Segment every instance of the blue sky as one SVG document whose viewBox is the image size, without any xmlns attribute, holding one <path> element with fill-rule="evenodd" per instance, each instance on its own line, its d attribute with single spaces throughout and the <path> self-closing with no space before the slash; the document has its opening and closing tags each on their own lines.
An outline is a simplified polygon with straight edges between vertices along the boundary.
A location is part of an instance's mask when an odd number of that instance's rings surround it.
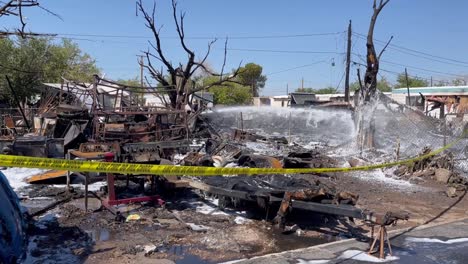
<svg viewBox="0 0 468 264">
<path fill-rule="evenodd" d="M 228 44 L 227 69 L 233 69 L 240 63 L 254 62 L 262 65 L 269 80 L 261 94 L 268 95 L 285 94 L 287 84 L 290 91 L 300 86 L 302 77 L 306 87 L 320 88 L 328 86 L 343 87 L 344 57 L 348 20 L 353 20 L 353 32 L 366 35 L 372 10 L 372 0 L 297 0 L 293 1 L 261 0 L 222 1 L 218 0 L 179 0 L 179 9 L 186 11 L 186 32 L 188 45 L 202 57 L 210 38 L 220 37 L 208 61 L 214 69 L 220 69 L 223 57 L 224 37 L 231 37 Z M 468 14 L 468 1 L 462 0 L 391 0 L 382 12 L 375 30 L 375 38 L 385 41 L 393 35 L 392 44 L 424 53 L 428 55 L 392 47 L 383 55 L 381 65 L 382 75 L 393 81 L 397 72 L 403 72 L 406 65 L 410 74 L 437 80 L 448 80 L 468 73 L 468 28 L 464 19 Z M 150 32 L 145 26 L 141 16 L 136 16 L 135 0 L 41 0 L 42 5 L 63 17 L 63 21 L 40 10 L 31 9 L 26 12 L 30 31 L 65 34 L 79 44 L 82 50 L 93 56 L 106 76 L 113 79 L 131 78 L 140 75 L 136 56 L 148 48 L 147 41 L 150 37 Z M 162 31 L 163 45 L 168 57 L 174 62 L 184 61 L 185 56 L 176 38 L 171 13 L 170 0 L 157 0 L 156 20 L 159 25 L 163 25 Z M 353 61 L 362 63 L 365 53 L 365 41 L 353 35 Z M 305 35 L 330 33 L 332 34 L 297 37 L 254 38 L 238 38 L 248 37 Z M 357 66 L 353 66 L 351 81 L 355 80 Z M 128 37 L 99 37 L 90 35 L 123 36 Z M 153 0 L 143 0 L 150 8 Z M 282 52 L 261 52 L 257 50 L 273 50 Z"/>
</svg>

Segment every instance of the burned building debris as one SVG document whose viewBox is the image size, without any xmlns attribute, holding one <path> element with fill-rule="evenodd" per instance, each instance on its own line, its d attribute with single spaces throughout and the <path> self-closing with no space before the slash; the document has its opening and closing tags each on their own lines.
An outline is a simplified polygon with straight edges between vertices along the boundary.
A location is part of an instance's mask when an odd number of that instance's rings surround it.
<svg viewBox="0 0 468 264">
<path fill-rule="evenodd" d="M 386 124 L 376 122 L 376 129 L 385 132 L 376 136 L 377 149 L 342 154 L 338 150 L 346 150 L 353 139 L 353 108 L 325 108 L 321 106 L 311 110 L 291 108 L 298 117 L 291 120 L 291 112 L 269 113 L 265 118 L 246 107 L 244 114 L 215 112 L 204 107 L 201 101 L 180 111 L 164 105 L 148 105 L 143 103 L 142 95 L 165 96 L 147 88 L 130 87 L 97 77 L 93 84 L 79 84 L 69 81 L 59 85 L 48 84 L 49 89 L 54 89 L 55 98 L 33 116 L 31 130 L 19 129 L 13 130 L 12 122 L 6 119 L 2 138 L 5 142 L 4 153 L 94 161 L 232 168 L 340 168 L 346 166 L 358 167 L 377 162 L 381 163 L 394 161 L 393 153 L 395 146 L 397 123 L 410 124 L 408 117 L 415 119 L 420 127 L 416 134 L 421 135 L 425 129 L 434 133 L 434 137 L 442 142 L 440 121 L 429 123 L 425 117 L 406 108 L 395 107 L 395 102 L 382 100 L 382 106 L 376 110 L 376 117 L 388 116 L 387 111 L 396 117 Z M 354 189 L 339 183 L 343 178 L 349 178 L 351 174 L 329 173 L 268 175 L 249 175 L 201 177 L 184 176 L 84 173 L 70 171 L 46 171 L 31 175 L 27 181 L 32 184 L 67 184 L 66 192 L 78 193 L 53 204 L 71 214 L 75 214 L 88 226 L 102 225 L 91 223 L 86 219 L 106 214 L 96 209 L 103 207 L 109 215 L 105 227 L 112 226 L 113 232 L 119 233 L 122 226 L 144 233 L 143 226 L 164 233 L 176 232 L 175 236 L 187 235 L 187 239 L 176 237 L 169 243 L 180 244 L 196 241 L 208 247 L 214 246 L 200 237 L 219 234 L 222 224 L 233 228 L 237 221 L 252 221 L 267 226 L 265 233 L 294 234 L 299 237 L 315 228 L 336 228 L 338 233 L 355 232 L 355 221 L 365 224 L 367 230 L 377 225 L 384 233 L 389 225 L 408 220 L 410 214 L 397 208 L 377 208 L 361 202 L 362 194 L 360 189 Z M 449 152 L 419 160 L 410 165 L 403 165 L 391 172 L 394 177 L 412 182 L 417 177 L 424 180 L 433 179 L 447 185 L 447 197 L 461 196 L 467 182 L 456 171 L 455 156 Z M 403 140 L 396 159 L 412 158 L 414 152 L 421 150 L 419 141 Z M 213 203 L 217 214 L 201 216 L 189 205 L 195 201 L 202 203 Z M 121 208 L 133 208 L 138 203 L 138 211 L 127 211 Z M 247 212 L 241 216 L 249 220 L 239 220 L 237 212 Z M 68 203 L 72 202 L 81 209 L 70 209 Z M 84 184 L 84 191 L 78 190 L 74 184 Z M 433 150 L 428 148 L 417 154 L 425 155 Z M 100 188 L 90 188 L 98 182 Z M 454 136 L 447 136 L 446 141 L 450 141 Z M 162 253 L 151 251 L 148 255 Z M 314 217 L 326 219 L 317 221 Z M 302 230 L 296 233 L 290 230 Z"/>
</svg>

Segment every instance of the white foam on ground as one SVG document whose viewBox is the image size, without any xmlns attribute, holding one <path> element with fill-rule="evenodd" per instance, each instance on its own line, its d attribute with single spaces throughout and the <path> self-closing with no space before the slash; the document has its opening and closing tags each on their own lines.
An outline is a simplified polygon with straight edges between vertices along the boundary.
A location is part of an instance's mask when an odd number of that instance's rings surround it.
<svg viewBox="0 0 468 264">
<path fill-rule="evenodd" d="M 210 229 L 211 229 L 211 227 L 203 225 L 198 225 L 194 223 L 185 223 L 194 231 L 206 231 Z"/>
<path fill-rule="evenodd" d="M 268 155 L 272 156 L 277 155 L 282 155 L 282 154 L 284 151 L 276 149 L 271 145 L 266 143 L 258 142 L 252 142 L 248 141 L 250 142 L 245 142 L 245 146 L 248 148 L 253 150 L 253 154 L 260 155 Z"/>
<path fill-rule="evenodd" d="M 21 168 L 12 167 L 14 168 L 8 168 L 2 171 L 8 180 L 11 187 L 16 191 L 21 188 L 30 185 L 25 180 L 30 177 L 37 174 L 43 173 L 48 170 L 39 169 Z"/>
<path fill-rule="evenodd" d="M 461 238 L 451 239 L 444 241 L 439 239 L 429 238 L 411 237 L 404 239 L 409 242 L 420 243 L 432 243 L 449 244 L 453 244 L 457 243 L 468 242 L 468 238 Z"/>
<path fill-rule="evenodd" d="M 218 264 L 232 264 L 237 263 L 248 259 L 245 258 L 243 259 L 241 259 L 229 261 L 220 263 Z"/>
<path fill-rule="evenodd" d="M 17 192 L 22 188 L 31 185 L 25 180 L 32 176 L 46 172 L 47 170 L 39 169 L 23 168 L 19 168 L 13 167 L 15 168 L 9 168 L 0 171 L 4 173 L 4 174 L 8 180 L 11 187 Z M 90 191 L 99 191 L 101 187 L 105 186 L 108 184 L 104 181 L 98 182 L 91 184 L 89 184 L 88 189 Z M 72 187 L 77 188 L 84 189 L 84 185 L 80 184 L 72 184 Z M 53 187 L 63 188 L 66 185 L 51 185 Z M 39 197 L 34 199 L 40 199 Z"/>
<path fill-rule="evenodd" d="M 407 181 L 393 178 L 386 175 L 381 169 L 377 169 L 377 170 L 368 171 L 364 171 L 354 172 L 350 174 L 353 175 L 353 176 L 362 180 L 370 182 L 377 182 L 385 184 L 386 186 L 390 186 L 409 189 L 412 189 L 418 187 L 413 184 Z"/>
<path fill-rule="evenodd" d="M 202 202 L 196 202 L 192 204 L 196 206 L 195 207 L 196 212 L 201 213 L 207 215 L 230 215 L 220 210 L 216 207 L 212 206 Z M 218 200 L 216 199 L 211 202 L 215 205 L 217 205 Z"/>
<path fill-rule="evenodd" d="M 299 259 L 295 259 L 298 261 L 297 264 L 325 264 L 330 262 L 330 260 L 309 260 Z"/>
<path fill-rule="evenodd" d="M 102 186 L 103 187 L 108 185 L 107 184 L 105 181 L 100 181 L 102 182 L 96 182 L 88 185 L 88 191 L 93 191 L 95 192 L 100 190 Z M 81 187 L 83 190 L 85 186 L 83 185 L 78 185 L 80 189 Z"/>
<path fill-rule="evenodd" d="M 357 250 L 348 250 L 344 252 L 337 258 L 341 259 L 362 261 L 376 263 L 383 263 L 392 261 L 396 261 L 400 258 L 396 256 L 387 256 L 383 259 L 378 258 L 368 254 L 368 253 L 363 251 Z"/>
<path fill-rule="evenodd" d="M 240 216 L 236 216 L 236 218 L 234 220 L 235 223 L 240 225 L 250 222 L 250 220 L 244 217 Z"/>
<path fill-rule="evenodd" d="M 235 216 L 234 222 L 237 224 L 244 224 L 250 222 L 250 221 L 247 217 L 247 212 L 245 211 L 237 211 L 230 209 L 226 208 L 223 212 L 217 207 L 219 203 L 219 199 L 208 199 L 211 203 L 212 204 L 208 204 L 200 201 L 191 202 L 191 203 L 195 208 L 196 212 L 201 213 L 207 215 L 216 215 Z"/>
</svg>

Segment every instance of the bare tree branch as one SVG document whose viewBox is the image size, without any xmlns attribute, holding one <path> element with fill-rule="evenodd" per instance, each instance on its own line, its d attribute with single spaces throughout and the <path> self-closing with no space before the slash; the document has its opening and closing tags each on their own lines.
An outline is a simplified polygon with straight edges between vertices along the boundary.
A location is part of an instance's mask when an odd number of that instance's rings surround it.
<svg viewBox="0 0 468 264">
<path fill-rule="evenodd" d="M 378 58 L 379 61 L 383 53 L 386 49 L 392 40 L 393 38 L 393 36 L 391 36 L 389 40 L 379 54 L 377 58 Z"/>
<path fill-rule="evenodd" d="M 156 3 L 155 1 L 154 3 L 151 16 L 148 14 L 144 8 L 141 0 L 137 3 L 139 9 L 142 13 L 144 16 L 145 21 L 146 19 L 146 26 L 152 31 L 154 38 L 156 42 L 156 46 L 152 45 L 151 46 L 155 49 L 158 54 L 160 59 L 165 65 L 171 73 L 175 72 L 175 70 L 172 66 L 172 65 L 165 57 L 162 50 L 161 46 L 161 42 L 159 32 L 160 31 L 156 29 L 155 21 L 155 17 Z"/>
<path fill-rule="evenodd" d="M 198 65 L 204 65 L 210 53 L 212 45 L 218 40 L 216 39 L 215 39 L 208 43 L 208 48 L 206 53 L 204 57 L 201 61 L 202 62 L 196 63 L 195 68 L 191 71 L 190 75 L 192 75 L 201 67 Z"/>
<path fill-rule="evenodd" d="M 181 109 L 183 105 L 188 103 L 189 96 L 195 92 L 228 82 L 235 82 L 235 79 L 239 72 L 240 65 L 234 73 L 228 76 L 224 76 L 224 72 L 226 63 L 227 51 L 227 38 L 225 45 L 225 54 L 221 74 L 217 74 L 208 69 L 205 64 L 210 54 L 213 45 L 217 40 L 215 39 L 208 43 L 208 48 L 204 56 L 198 61 L 196 58 L 195 52 L 188 47 L 185 36 L 185 17 L 186 13 L 177 11 L 177 0 L 172 0 L 172 15 L 180 44 L 187 55 L 187 62 L 179 62 L 177 69 L 165 56 L 161 45 L 160 30 L 157 29 L 155 19 L 155 4 L 151 14 L 145 9 L 141 0 L 137 1 L 137 11 L 141 12 L 144 18 L 146 27 L 152 31 L 155 42 L 150 42 L 151 49 L 155 50 L 155 55 L 149 51 L 145 52 L 147 64 L 143 66 L 149 71 L 151 77 L 166 87 L 169 84 L 175 88 L 167 93 L 170 100 L 171 108 Z M 193 84 L 192 76 L 200 69 L 213 76 L 219 76 L 219 80 L 205 87 L 200 87 L 196 88 Z M 152 59 L 160 61 L 168 73 L 163 72 L 163 69 L 157 70 L 152 63 Z"/>
<path fill-rule="evenodd" d="M 23 8 L 32 7 L 38 7 L 44 10 L 49 13 L 54 15 L 60 18 L 59 16 L 49 10 L 45 8 L 40 6 L 38 0 L 11 0 L 7 2 L 0 2 L 0 17 L 7 16 L 13 16 L 18 17 L 21 27 L 15 30 L 11 30 L 5 29 L 4 31 L 0 31 L 0 37 L 10 36 L 14 35 L 22 37 L 22 38 L 34 36 L 55 36 L 54 34 L 28 33 L 25 32 L 27 23 L 26 22 L 23 13 Z"/>
<path fill-rule="evenodd" d="M 224 53 L 223 64 L 222 66 L 220 76 L 221 74 L 220 79 L 221 79 L 224 72 L 224 68 L 226 63 L 227 52 L 227 48 L 228 38 L 226 37 L 224 48 Z"/>
</svg>

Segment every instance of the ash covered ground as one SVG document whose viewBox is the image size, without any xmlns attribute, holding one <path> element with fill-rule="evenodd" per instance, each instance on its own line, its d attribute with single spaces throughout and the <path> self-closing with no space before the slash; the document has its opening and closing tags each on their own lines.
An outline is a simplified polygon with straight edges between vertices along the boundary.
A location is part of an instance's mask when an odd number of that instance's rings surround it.
<svg viewBox="0 0 468 264">
<path fill-rule="evenodd" d="M 149 204 L 119 206 L 119 210 L 125 216 L 135 214 L 139 216 L 139 220 L 126 220 L 102 208 L 97 198 L 91 198 L 88 212 L 84 210 L 83 185 L 72 185 L 74 189 L 70 194 L 63 185 L 32 185 L 25 183 L 25 179 L 42 171 L 27 169 L 10 168 L 3 171 L 22 200 L 24 206 L 32 214 L 45 207 L 60 200 L 70 199 L 31 219 L 27 263 L 136 263 L 218 263 L 320 244 L 345 238 L 367 239 L 370 228 L 359 220 L 352 224 L 347 218 L 311 213 L 291 213 L 286 224 L 288 232 L 276 229 L 270 221 L 265 221 L 265 212 L 249 207 L 219 209 L 219 198 L 191 190 L 181 190 L 177 192 L 163 194 L 166 204 L 163 208 Z M 249 153 L 277 157 L 285 156 L 292 151 L 315 151 L 334 160 L 336 168 L 388 162 L 415 156 L 421 153 L 425 147 L 436 149 L 457 138 L 457 133 L 445 134 L 438 122 L 406 112 L 397 114 L 385 107 L 380 107 L 376 119 L 377 148 L 371 151 L 360 151 L 355 142 L 356 134 L 354 120 L 351 111 L 326 109 L 285 109 L 242 107 L 215 110 L 203 115 L 224 139 L 231 138 L 232 130 L 238 128 L 266 138 L 284 138 L 290 141 L 286 144 L 273 143 L 269 140 L 244 141 L 237 144 Z M 317 181 L 338 191 L 346 191 L 360 194 L 356 207 L 381 212 L 396 210 L 404 210 L 410 213 L 410 220 L 399 224 L 398 228 L 464 217 L 466 211 L 464 162 L 466 145 L 465 140 L 456 145 L 449 159 L 432 159 L 417 164 L 417 168 L 404 166 L 368 171 L 314 175 L 282 175 L 283 179 L 314 185 Z M 99 197 L 104 195 L 105 184 L 98 182 L 89 187 Z M 224 177 L 221 181 L 190 178 L 215 185 L 226 185 Z M 445 181 L 438 176 L 443 168 L 450 171 L 450 177 Z M 138 193 L 139 184 L 130 184 L 130 192 Z M 399 157 L 395 154 L 396 142 L 400 142 Z M 223 166 L 240 166 L 235 161 Z M 266 176 L 259 176 L 252 180 L 262 181 Z M 120 181 L 117 186 L 124 186 L 126 182 Z"/>
</svg>

